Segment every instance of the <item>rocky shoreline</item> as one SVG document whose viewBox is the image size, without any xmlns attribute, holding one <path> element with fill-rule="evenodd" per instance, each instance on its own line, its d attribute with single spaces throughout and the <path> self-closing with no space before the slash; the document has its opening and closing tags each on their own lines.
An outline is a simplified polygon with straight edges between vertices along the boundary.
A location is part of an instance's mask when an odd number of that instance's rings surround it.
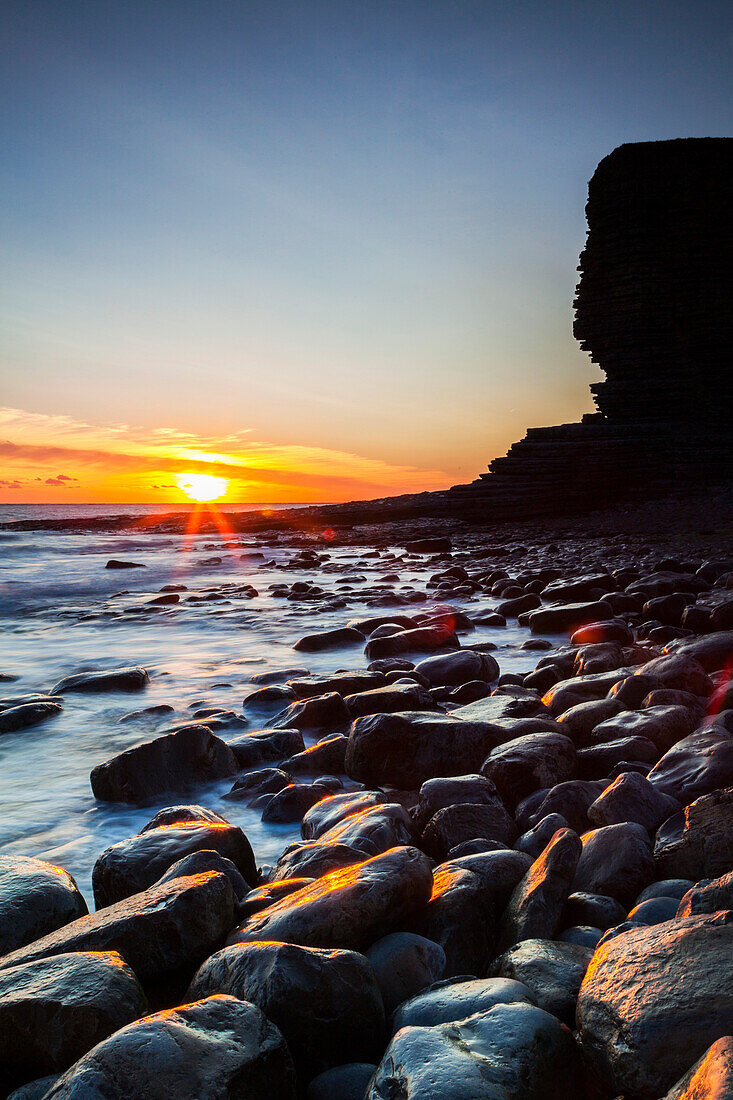
<svg viewBox="0 0 733 1100">
<path fill-rule="evenodd" d="M 333 530 L 336 539 L 365 546 L 387 584 L 402 562 L 421 560 L 431 571 L 425 592 L 380 593 L 366 614 L 324 631 L 315 616 L 293 648 L 293 666 L 254 676 L 244 709 L 267 716 L 263 728 L 221 737 L 220 715 L 196 718 L 98 763 L 89 777 L 95 798 L 124 806 L 171 800 L 136 834 L 101 851 L 93 870 L 93 913 L 67 871 L 29 856 L 0 855 L 0 1081 L 13 1098 L 304 1097 L 308 1100 L 565 1099 L 687 1100 L 728 1096 L 733 1078 L 733 546 L 728 522 L 730 493 L 719 489 L 715 500 L 669 500 L 541 523 L 481 526 L 417 519 Z M 37 694 L 2 700 L 0 728 L 15 732 L 51 719 L 73 692 L 127 692 L 142 709 L 149 673 L 136 667 L 71 676 Z M 230 779 L 230 801 L 255 807 L 267 822 L 300 822 L 301 838 L 263 865 L 242 829 L 197 801 L 207 783 Z M 312 509 L 279 595 L 308 600 L 309 556 L 327 562 L 330 543 L 317 529 L 335 513 Z M 526 675 L 502 671 L 491 642 L 471 640 L 477 621 L 500 632 L 507 621 L 524 624 L 538 661 Z M 309 654 L 329 654 L 330 670 L 309 674 Z"/>
</svg>

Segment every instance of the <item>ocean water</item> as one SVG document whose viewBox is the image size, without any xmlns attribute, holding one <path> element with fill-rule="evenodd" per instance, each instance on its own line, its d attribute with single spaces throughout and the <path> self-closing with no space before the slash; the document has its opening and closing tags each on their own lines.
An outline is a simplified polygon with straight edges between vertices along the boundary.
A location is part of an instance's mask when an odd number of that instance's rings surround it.
<svg viewBox="0 0 733 1100">
<path fill-rule="evenodd" d="M 66 694 L 62 714 L 35 727 L 0 736 L 0 851 L 45 858 L 71 871 L 89 901 L 91 869 L 99 853 L 109 845 L 138 832 L 159 808 L 178 802 L 197 802 L 215 809 L 247 832 L 259 863 L 271 863 L 299 832 L 298 826 L 263 825 L 258 811 L 221 798 L 234 782 L 230 779 L 141 807 L 96 802 L 88 778 L 94 765 L 191 717 L 194 710 L 210 705 L 242 714 L 242 699 L 257 687 L 250 677 L 263 671 L 297 667 L 320 673 L 367 665 L 361 646 L 310 654 L 295 652 L 292 644 L 304 634 L 345 624 L 349 618 L 387 613 L 391 608 L 365 603 L 406 585 L 423 590 L 436 565 L 428 560 L 399 561 L 399 548 L 370 558 L 368 548 L 312 543 L 329 558 L 317 569 L 284 568 L 304 542 L 280 540 L 270 547 L 264 538 L 225 540 L 195 535 L 190 538 L 153 532 L 89 533 L 0 529 L 0 673 L 18 679 L 0 683 L 0 697 L 47 691 L 62 677 L 82 671 L 142 664 L 150 673 L 150 685 L 140 694 Z M 469 639 L 495 641 L 501 671 L 525 671 L 536 664 L 537 654 L 519 648 L 528 633 L 515 625 L 504 629 L 478 628 Z M 330 608 L 327 596 L 317 604 L 282 600 L 269 591 L 270 584 L 313 581 L 347 606 Z M 177 606 L 151 608 L 145 604 L 170 583 L 187 586 Z M 162 702 L 174 706 L 174 713 L 119 722 L 128 713 Z M 104 569 L 108 558 L 138 561 L 146 568 L 121 571 Z M 468 612 L 491 607 L 493 600 L 481 597 L 453 604 Z M 249 600 L 233 586 L 251 583 L 260 594 Z M 246 729 L 261 728 L 267 721 L 251 719 Z M 244 731 L 216 732 L 226 740 Z M 382 577 L 397 573 L 400 580 L 384 582 Z M 411 610 L 424 611 L 430 604 L 418 604 Z"/>
</svg>

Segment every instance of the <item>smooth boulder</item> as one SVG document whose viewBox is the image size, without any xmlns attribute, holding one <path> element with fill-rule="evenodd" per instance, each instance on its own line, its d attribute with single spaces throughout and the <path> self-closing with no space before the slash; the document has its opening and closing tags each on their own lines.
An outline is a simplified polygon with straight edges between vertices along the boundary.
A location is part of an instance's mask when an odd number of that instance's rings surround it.
<svg viewBox="0 0 733 1100">
<path fill-rule="evenodd" d="M 10 953 L 68 924 L 87 913 L 87 905 L 72 876 L 62 868 L 35 858 L 0 854 L 0 956 Z"/>
</svg>

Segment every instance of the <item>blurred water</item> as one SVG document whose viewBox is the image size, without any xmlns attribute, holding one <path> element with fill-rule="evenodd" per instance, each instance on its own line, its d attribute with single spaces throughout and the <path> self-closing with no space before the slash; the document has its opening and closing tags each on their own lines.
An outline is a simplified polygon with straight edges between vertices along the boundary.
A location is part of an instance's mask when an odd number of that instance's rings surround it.
<svg viewBox="0 0 733 1100">
<path fill-rule="evenodd" d="M 344 624 L 350 617 L 386 613 L 389 608 L 365 607 L 364 600 L 385 573 L 400 572 L 400 583 L 423 587 L 435 566 L 366 558 L 361 548 L 318 545 L 331 556 L 326 569 L 283 570 L 266 563 L 287 561 L 295 548 L 278 545 L 274 550 L 252 543 L 231 548 L 209 536 L 194 537 L 187 546 L 175 535 L 62 534 L 5 530 L 0 533 L 0 673 L 18 676 L 16 682 L 0 683 L 0 696 L 49 690 L 62 676 L 81 671 L 140 663 L 150 674 L 150 686 L 140 694 L 68 694 L 63 701 L 63 714 L 36 727 L 0 736 L 0 851 L 46 858 L 70 870 L 89 899 L 91 867 L 106 846 L 137 832 L 159 808 L 176 800 L 169 796 L 143 808 L 97 803 L 90 792 L 89 773 L 95 764 L 190 717 L 197 707 L 214 706 L 239 712 L 254 673 L 284 667 L 306 667 L 317 674 L 366 665 L 361 647 L 304 655 L 291 648 L 302 634 Z M 247 832 L 259 863 L 272 861 L 299 832 L 297 826 L 262 825 L 259 812 L 222 799 L 232 779 L 182 795 L 180 801 L 197 801 L 217 810 Z M 355 577 L 344 609 L 324 610 L 272 597 L 267 585 L 306 579 L 337 595 Z M 515 626 L 502 630 L 478 629 L 470 639 L 496 641 L 501 671 L 525 671 L 535 665 L 537 655 L 518 648 L 528 634 Z M 252 583 L 260 595 L 252 601 L 238 594 L 217 602 L 184 602 L 191 595 L 217 595 L 206 591 L 228 582 Z M 143 607 L 166 584 L 186 584 L 181 603 L 169 608 Z M 160 702 L 174 706 L 175 713 L 121 724 L 122 715 Z M 106 560 L 114 557 L 139 561 L 146 568 L 122 571 L 105 570 Z M 265 554 L 262 560 L 241 559 L 247 548 Z M 470 614 L 477 600 L 464 605 Z M 234 728 L 224 739 L 243 732 Z M 205 564 L 219 556 L 221 564 Z"/>
</svg>

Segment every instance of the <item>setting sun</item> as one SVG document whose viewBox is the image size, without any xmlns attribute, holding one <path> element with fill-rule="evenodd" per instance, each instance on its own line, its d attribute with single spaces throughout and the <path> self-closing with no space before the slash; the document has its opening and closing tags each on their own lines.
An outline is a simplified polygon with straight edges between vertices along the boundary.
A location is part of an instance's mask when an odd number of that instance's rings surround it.
<svg viewBox="0 0 733 1100">
<path fill-rule="evenodd" d="M 184 473 L 178 476 L 177 481 L 181 490 L 192 499 L 199 502 L 206 502 L 219 499 L 226 493 L 228 486 L 228 481 L 223 478 L 211 475 L 190 473 Z"/>
</svg>

